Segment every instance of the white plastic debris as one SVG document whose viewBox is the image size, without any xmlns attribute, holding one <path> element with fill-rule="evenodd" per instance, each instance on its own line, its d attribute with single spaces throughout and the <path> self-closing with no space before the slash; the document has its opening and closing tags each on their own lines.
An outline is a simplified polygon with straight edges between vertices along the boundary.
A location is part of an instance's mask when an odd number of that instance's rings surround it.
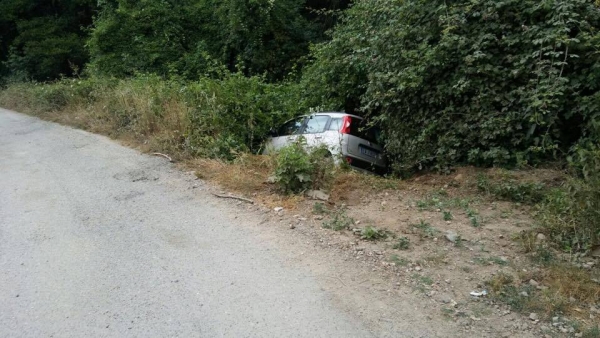
<svg viewBox="0 0 600 338">
<path fill-rule="evenodd" d="M 485 296 L 489 293 L 485 290 L 484 290 L 480 292 L 473 291 L 469 293 L 471 294 L 469 295 L 476 297 L 480 297 Z"/>
</svg>

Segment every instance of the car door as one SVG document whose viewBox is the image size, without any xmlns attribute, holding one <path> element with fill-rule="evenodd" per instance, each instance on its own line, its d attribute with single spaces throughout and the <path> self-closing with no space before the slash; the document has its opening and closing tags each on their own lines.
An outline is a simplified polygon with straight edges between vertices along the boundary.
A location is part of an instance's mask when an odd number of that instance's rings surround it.
<svg viewBox="0 0 600 338">
<path fill-rule="evenodd" d="M 265 150 L 265 154 L 271 151 L 276 151 L 287 145 L 292 143 L 296 141 L 301 131 L 305 121 L 306 117 L 302 116 L 291 120 L 285 123 L 280 127 L 276 130 L 276 136 L 272 137 Z"/>
<path fill-rule="evenodd" d="M 324 136 L 323 134 L 330 120 L 330 116 L 326 115 L 312 115 L 307 118 L 302 133 L 306 141 L 306 144 L 309 149 L 320 146 L 320 145 L 325 143 Z"/>
</svg>

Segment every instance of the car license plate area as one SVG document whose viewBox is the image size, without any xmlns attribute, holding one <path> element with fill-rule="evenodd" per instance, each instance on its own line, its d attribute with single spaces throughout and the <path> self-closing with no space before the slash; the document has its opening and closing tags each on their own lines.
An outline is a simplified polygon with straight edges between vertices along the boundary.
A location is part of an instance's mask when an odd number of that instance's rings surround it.
<svg viewBox="0 0 600 338">
<path fill-rule="evenodd" d="M 376 158 L 377 158 L 379 153 L 377 151 L 361 146 L 359 146 L 359 150 L 362 155 L 365 155 L 369 157 Z"/>
</svg>

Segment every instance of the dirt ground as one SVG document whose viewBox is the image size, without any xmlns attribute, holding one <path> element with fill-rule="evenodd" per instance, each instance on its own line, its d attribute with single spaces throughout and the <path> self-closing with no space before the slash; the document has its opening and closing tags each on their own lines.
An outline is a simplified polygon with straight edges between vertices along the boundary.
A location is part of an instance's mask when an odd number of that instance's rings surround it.
<svg viewBox="0 0 600 338">
<path fill-rule="evenodd" d="M 348 297 L 348 289 L 360 290 L 350 293 L 356 297 L 371 293 L 373 298 L 354 304 L 361 307 L 366 302 L 386 303 L 393 308 L 395 302 L 417 304 L 422 317 L 434 326 L 452 328 L 453 332 L 443 336 L 504 337 L 539 337 L 584 336 L 569 316 L 548 317 L 543 314 L 516 312 L 508 305 L 490 297 L 488 281 L 506 275 L 521 279 L 539 274 L 540 268 L 533 263 L 517 239 L 534 227 L 533 209 L 526 205 L 496 200 L 477 191 L 475 182 L 479 169 L 463 168 L 451 175 L 430 174 L 405 181 L 395 180 L 383 185 L 376 183 L 361 188 L 360 183 L 373 182 L 372 178 L 349 179 L 347 184 L 335 184 L 327 201 L 298 197 L 284 198 L 265 189 L 252 193 L 247 190 L 242 192 L 213 185 L 213 189 L 220 194 L 241 194 L 259 201 L 265 217 L 265 224 L 278 224 L 278 230 L 289 239 L 306 244 L 307 251 L 316 250 L 346 262 L 345 267 L 329 266 L 327 272 L 333 281 L 343 287 L 340 298 Z M 364 228 L 373 228 L 383 235 L 377 241 L 364 238 Z M 587 325 L 598 324 L 597 316 L 587 313 L 578 320 Z M 401 314 L 389 314 L 389 321 L 401 320 Z M 541 172 L 537 176 L 545 176 L 552 181 L 555 175 Z M 547 288 L 541 283 L 532 280 L 540 291 Z M 370 320 L 382 322 L 374 314 Z M 360 174 L 349 174 L 355 178 Z"/>
</svg>

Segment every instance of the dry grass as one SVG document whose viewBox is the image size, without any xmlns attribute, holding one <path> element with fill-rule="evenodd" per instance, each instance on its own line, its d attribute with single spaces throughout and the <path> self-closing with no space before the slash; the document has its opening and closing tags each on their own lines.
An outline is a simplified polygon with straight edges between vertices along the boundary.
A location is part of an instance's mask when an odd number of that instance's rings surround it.
<svg viewBox="0 0 600 338">
<path fill-rule="evenodd" d="M 516 277 L 502 273 L 495 276 L 487 282 L 488 287 L 494 297 L 512 306 L 513 309 L 524 313 L 535 312 L 548 318 L 561 313 L 570 316 L 586 326 L 593 326 L 598 324 L 597 320 L 590 320 L 590 308 L 597 305 L 600 300 L 600 285 L 592 279 L 590 272 L 573 266 L 567 263 L 556 263 L 543 269 L 529 270 L 521 273 Z M 539 283 L 539 287 L 529 284 L 530 279 Z M 530 295 L 526 298 L 519 294 L 524 291 Z"/>
</svg>

